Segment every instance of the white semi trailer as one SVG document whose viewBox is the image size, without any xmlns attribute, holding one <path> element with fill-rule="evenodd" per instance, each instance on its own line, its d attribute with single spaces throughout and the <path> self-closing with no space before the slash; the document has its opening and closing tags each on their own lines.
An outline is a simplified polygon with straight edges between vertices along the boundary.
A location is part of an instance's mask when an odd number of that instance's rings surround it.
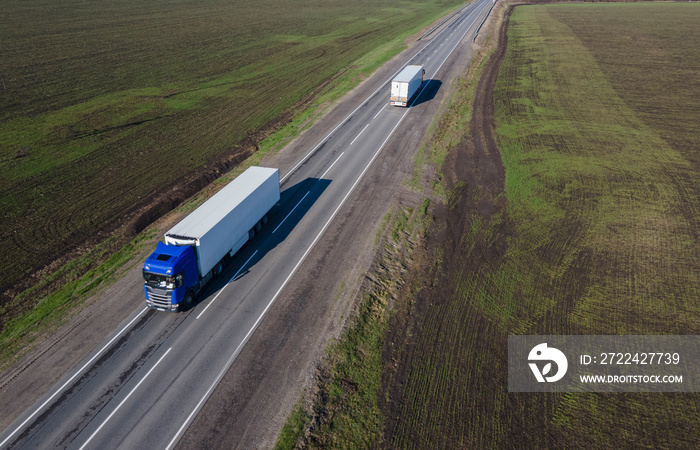
<svg viewBox="0 0 700 450">
<path fill-rule="evenodd" d="M 182 306 L 189 306 L 197 294 L 212 277 L 219 274 L 223 269 L 227 256 L 232 256 L 267 223 L 269 210 L 280 200 L 279 169 L 252 167 L 244 172 L 165 234 L 165 243 L 159 242 L 156 249 L 144 263 L 143 273 L 146 302 L 150 308 L 165 311 L 179 311 Z"/>
<path fill-rule="evenodd" d="M 407 106 L 409 101 L 420 88 L 423 82 L 423 78 L 425 71 L 422 65 L 408 65 L 391 81 L 391 105 L 398 106 Z"/>
</svg>

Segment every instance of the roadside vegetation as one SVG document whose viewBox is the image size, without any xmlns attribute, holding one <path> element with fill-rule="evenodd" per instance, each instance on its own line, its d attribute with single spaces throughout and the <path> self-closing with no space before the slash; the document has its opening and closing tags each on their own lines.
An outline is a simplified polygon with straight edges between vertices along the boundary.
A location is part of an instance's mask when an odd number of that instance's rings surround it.
<svg viewBox="0 0 700 450">
<path fill-rule="evenodd" d="M 0 37 L 4 54 L 0 68 L 0 210 L 4 214 L 0 232 L 1 257 L 0 302 L 3 317 L 18 310 L 7 303 L 24 289 L 58 268 L 46 265 L 65 255 L 75 258 L 107 239 L 112 232 L 126 225 L 113 252 L 156 218 L 255 152 L 265 137 L 298 114 L 305 114 L 283 134 L 293 136 L 311 123 L 319 102 L 332 102 L 403 48 L 403 40 L 459 4 L 455 1 L 402 2 L 324 1 L 165 1 L 148 4 L 127 0 L 110 5 L 82 0 L 66 5 L 28 0 L 5 3 L 5 20 L 0 19 Z M 40 299 L 25 297 L 19 310 L 31 308 Z"/>
<path fill-rule="evenodd" d="M 430 164 L 443 164 L 433 186 L 447 204 L 429 209 L 435 218 L 426 229 L 425 246 L 414 247 L 410 257 L 417 262 L 401 279 L 409 280 L 391 305 L 383 335 L 377 342 L 376 329 L 370 333 L 375 351 L 382 351 L 381 363 L 367 366 L 381 369 L 382 384 L 359 403 L 357 389 L 345 379 L 344 362 L 364 353 L 350 342 L 362 342 L 362 313 L 349 327 L 348 336 L 330 350 L 321 391 L 338 395 L 317 395 L 311 405 L 301 403 L 285 428 L 277 447 L 353 446 L 402 448 L 621 447 L 690 448 L 700 439 L 696 425 L 700 410 L 696 394 L 594 393 L 527 394 L 507 392 L 507 337 L 512 334 L 697 334 L 700 330 L 700 266 L 697 255 L 700 232 L 700 155 L 697 151 L 700 134 L 700 37 L 698 4 L 601 4 L 517 6 L 509 18 L 506 49 L 496 51 L 486 65 L 475 62 L 454 93 L 429 145 L 416 157 L 417 172 Z M 373 387 L 379 374 L 364 373 L 359 379 Z M 355 421 L 341 425 L 332 418 L 350 413 Z M 421 173 L 416 173 L 407 184 L 416 187 Z M 377 407 L 384 423 L 376 425 Z"/>
<path fill-rule="evenodd" d="M 114 252 L 113 248 L 114 237 L 94 247 L 88 254 L 75 259 L 48 276 L 38 284 L 17 295 L 16 302 L 32 302 L 32 296 L 41 298 L 34 308 L 4 323 L 0 332 L 0 371 L 4 369 L 27 350 L 27 346 L 48 331 L 52 330 L 64 320 L 71 316 L 82 303 L 90 297 L 103 290 L 127 270 L 142 261 L 153 248 L 159 230 L 151 228 Z M 57 283 L 61 287 L 46 295 L 40 295 L 50 283 Z M 99 264 L 95 261 L 104 261 Z"/>
<path fill-rule="evenodd" d="M 291 414 L 276 444 L 276 449 L 301 448 L 368 448 L 382 436 L 384 416 L 379 406 L 382 393 L 384 336 L 389 325 L 389 318 L 410 281 L 406 277 L 409 270 L 419 263 L 413 259 L 415 247 L 422 244 L 431 219 L 427 212 L 430 201 L 426 198 L 418 208 L 396 206 L 385 218 L 377 237 L 381 249 L 379 258 L 364 281 L 363 295 L 347 329 L 328 349 L 317 375 L 317 383 L 311 392 L 305 394 Z"/>
</svg>

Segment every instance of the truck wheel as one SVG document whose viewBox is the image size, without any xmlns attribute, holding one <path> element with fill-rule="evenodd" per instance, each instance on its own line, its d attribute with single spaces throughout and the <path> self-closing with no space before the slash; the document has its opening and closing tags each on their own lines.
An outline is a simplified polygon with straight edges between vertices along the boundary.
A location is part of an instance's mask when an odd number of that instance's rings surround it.
<svg viewBox="0 0 700 450">
<path fill-rule="evenodd" d="M 193 305 L 194 301 L 194 294 L 192 291 L 188 291 L 183 300 L 183 305 L 187 308 L 191 307 Z"/>
<path fill-rule="evenodd" d="M 222 273 L 223 267 L 221 262 L 220 262 L 214 267 L 213 271 L 213 275 L 216 277 L 217 277 Z"/>
</svg>

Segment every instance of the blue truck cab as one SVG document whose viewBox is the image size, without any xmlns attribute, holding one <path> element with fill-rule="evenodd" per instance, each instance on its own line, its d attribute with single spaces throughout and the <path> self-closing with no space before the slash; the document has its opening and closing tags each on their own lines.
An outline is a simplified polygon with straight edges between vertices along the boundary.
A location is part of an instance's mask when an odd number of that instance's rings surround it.
<svg viewBox="0 0 700 450">
<path fill-rule="evenodd" d="M 200 281 L 195 252 L 191 246 L 174 246 L 159 242 L 156 249 L 145 261 L 143 271 L 145 297 L 148 307 L 162 311 L 179 311 L 184 304 L 191 303 L 200 285 Z"/>
</svg>

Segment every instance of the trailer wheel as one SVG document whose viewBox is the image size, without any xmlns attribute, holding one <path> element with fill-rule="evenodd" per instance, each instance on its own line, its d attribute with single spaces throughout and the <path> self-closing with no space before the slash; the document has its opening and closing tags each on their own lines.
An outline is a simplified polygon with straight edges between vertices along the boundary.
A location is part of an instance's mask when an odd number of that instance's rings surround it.
<svg viewBox="0 0 700 450">
<path fill-rule="evenodd" d="M 255 228 L 252 228 L 249 232 L 249 240 L 252 240 L 254 238 L 255 234 Z"/>
<path fill-rule="evenodd" d="M 269 221 L 268 214 L 265 214 L 262 219 L 262 222 L 263 226 L 267 225 L 268 221 Z"/>
<path fill-rule="evenodd" d="M 256 222 L 255 228 L 256 232 L 259 232 L 262 228 L 262 220 L 257 223 Z"/>
</svg>

